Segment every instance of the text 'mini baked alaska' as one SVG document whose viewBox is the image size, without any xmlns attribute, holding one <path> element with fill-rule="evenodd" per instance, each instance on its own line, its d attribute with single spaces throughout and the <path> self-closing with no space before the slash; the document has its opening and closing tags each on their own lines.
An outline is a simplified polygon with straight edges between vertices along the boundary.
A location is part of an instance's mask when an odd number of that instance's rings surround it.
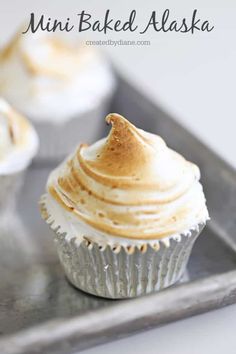
<svg viewBox="0 0 236 354">
<path fill-rule="evenodd" d="M 199 181 L 200 177 L 199 168 L 168 147 L 161 137 L 138 129 L 123 117 L 117 114 L 111 114 L 106 117 L 106 122 L 112 125 L 109 135 L 90 146 L 82 144 L 57 168 L 48 176 L 47 193 L 42 197 L 41 204 L 42 215 L 56 232 L 57 248 L 61 262 L 70 281 L 80 289 L 93 294 L 110 298 L 132 297 L 151 292 L 170 286 L 180 278 L 184 271 L 194 242 L 208 219 L 208 213 L 202 186 Z"/>
</svg>

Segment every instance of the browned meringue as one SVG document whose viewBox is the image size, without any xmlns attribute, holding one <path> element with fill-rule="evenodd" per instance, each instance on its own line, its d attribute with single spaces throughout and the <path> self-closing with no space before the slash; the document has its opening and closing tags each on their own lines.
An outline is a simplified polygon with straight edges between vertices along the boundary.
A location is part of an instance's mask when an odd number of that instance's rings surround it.
<svg viewBox="0 0 236 354">
<path fill-rule="evenodd" d="M 16 111 L 4 100 L 0 98 L 0 174 L 4 174 L 13 170 L 18 169 L 24 168 L 27 163 L 33 156 L 36 152 L 38 145 L 38 139 L 36 133 L 30 123 L 20 114 Z"/>
<path fill-rule="evenodd" d="M 81 69 L 81 62 L 83 65 L 83 56 L 91 53 L 92 51 L 81 45 L 74 44 L 53 36 L 39 35 L 34 35 L 33 38 L 36 37 L 35 42 L 29 36 L 24 40 L 21 32 L 18 32 L 8 44 L 4 47 L 0 53 L 0 62 L 3 63 L 8 61 L 17 55 L 28 73 L 33 76 L 46 75 L 44 76 L 58 77 L 65 80 L 69 78 L 79 70 Z"/>
<path fill-rule="evenodd" d="M 123 117 L 117 114 L 111 114 L 106 117 L 107 122 L 113 124 L 109 136 L 90 146 L 82 144 L 70 158 L 51 173 L 48 182 L 48 195 L 68 213 L 82 223 L 91 227 L 99 232 L 123 238 L 154 240 L 182 233 L 207 220 L 208 214 L 201 184 L 199 183 L 200 173 L 197 166 L 185 160 L 181 155 L 170 149 L 160 137 L 138 129 Z"/>
<path fill-rule="evenodd" d="M 96 107 L 99 103 L 112 94 L 114 88 L 115 82 L 112 72 L 108 63 L 102 55 L 91 47 L 86 46 L 77 40 L 61 35 L 56 36 L 54 34 L 41 31 L 34 34 L 30 33 L 24 34 L 20 31 L 4 48 L 0 49 L 0 95 L 6 99 L 23 114 L 36 122 L 51 122 L 57 124 L 65 122 L 73 117 L 78 117 L 83 113 Z"/>
</svg>

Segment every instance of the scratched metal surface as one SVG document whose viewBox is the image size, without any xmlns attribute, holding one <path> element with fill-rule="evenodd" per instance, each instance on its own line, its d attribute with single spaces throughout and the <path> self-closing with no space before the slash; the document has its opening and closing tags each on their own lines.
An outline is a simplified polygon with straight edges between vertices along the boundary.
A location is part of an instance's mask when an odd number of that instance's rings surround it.
<svg viewBox="0 0 236 354">
<path fill-rule="evenodd" d="M 236 302 L 236 219 L 236 172 L 221 160 L 211 151 L 177 123 L 120 78 L 118 89 L 110 109 L 125 115 L 132 121 L 139 126 L 163 136 L 168 144 L 199 165 L 202 172 L 202 178 L 211 216 L 211 221 L 195 244 L 186 273 L 181 283 L 161 292 L 132 300 L 114 301 L 90 296 L 73 288 L 67 281 L 59 264 L 53 243 L 51 231 L 40 218 L 37 202 L 44 188 L 49 171 L 56 165 L 58 161 L 37 159 L 27 173 L 25 183 L 18 200 L 17 212 L 13 215 L 9 215 L 7 225 L 0 230 L 0 348 L 1 354 L 70 353 L 129 334 L 138 330 L 143 330 L 185 317 Z"/>
</svg>

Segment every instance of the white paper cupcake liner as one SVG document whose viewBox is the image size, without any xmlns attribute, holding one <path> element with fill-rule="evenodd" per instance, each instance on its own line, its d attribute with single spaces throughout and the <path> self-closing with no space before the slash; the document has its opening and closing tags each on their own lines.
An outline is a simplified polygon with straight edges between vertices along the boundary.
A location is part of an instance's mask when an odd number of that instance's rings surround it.
<svg viewBox="0 0 236 354">
<path fill-rule="evenodd" d="M 63 158 L 67 155 L 80 143 L 92 143 L 102 136 L 103 130 L 104 132 L 103 125 L 104 116 L 109 112 L 110 97 L 102 100 L 96 107 L 84 113 L 72 117 L 65 122 L 57 124 L 58 123 L 42 122 L 33 122 L 39 136 L 40 142 L 40 148 L 37 156 L 42 159 L 56 159 L 58 160 Z"/>
<path fill-rule="evenodd" d="M 115 253 L 109 245 L 103 251 L 96 242 L 89 244 L 85 241 L 78 245 L 75 239 L 68 241 L 64 235 L 57 234 L 56 239 L 57 248 L 60 260 L 67 276 L 71 283 L 78 288 L 93 295 L 109 298 L 127 298 L 134 297 L 157 291 L 170 286 L 178 281 L 183 274 L 191 252 L 194 242 L 199 234 L 199 230 L 191 231 L 191 236 L 182 236 L 180 242 L 171 238 L 169 248 L 162 242 L 160 248 L 157 252 L 148 244 L 146 252 L 141 252 L 137 247 L 132 254 L 128 254 L 122 246 L 120 253 Z"/>
<path fill-rule="evenodd" d="M 146 241 L 142 244 L 138 244 L 132 247 L 120 245 L 114 246 L 107 244 L 99 244 L 90 240 L 89 235 L 85 236 L 82 241 L 75 237 L 68 237 L 65 231 L 53 220 L 52 216 L 48 215 L 47 208 L 43 202 L 41 205 L 41 211 L 44 218 L 55 232 L 55 240 L 60 261 L 69 280 L 74 286 L 86 292 L 97 296 L 115 299 L 135 297 L 157 291 L 170 286 L 178 281 L 184 273 L 194 243 L 206 223 L 198 224 L 186 233 L 172 237 L 154 241 Z"/>
</svg>

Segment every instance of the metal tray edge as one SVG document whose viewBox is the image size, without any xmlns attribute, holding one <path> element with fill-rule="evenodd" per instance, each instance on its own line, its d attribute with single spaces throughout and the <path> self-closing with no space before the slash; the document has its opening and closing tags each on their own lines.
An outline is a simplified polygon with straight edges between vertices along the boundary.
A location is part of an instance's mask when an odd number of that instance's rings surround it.
<svg viewBox="0 0 236 354">
<path fill-rule="evenodd" d="M 110 308 L 101 309 L 89 314 L 84 315 L 70 319 L 59 319 L 55 321 L 49 321 L 43 324 L 17 333 L 18 334 L 3 337 L 0 341 L 1 354 L 20 354 L 49 353 L 53 352 L 54 345 L 57 345 L 56 353 L 70 352 L 83 350 L 89 347 L 126 336 L 131 333 L 130 328 L 132 328 L 132 333 L 142 330 L 150 329 L 179 319 L 198 314 L 234 303 L 236 300 L 236 271 L 231 271 L 223 274 L 216 275 L 172 288 L 167 289 L 157 294 L 153 294 L 143 297 L 130 300 L 125 300 Z M 102 323 L 100 315 L 102 311 Z"/>
</svg>

